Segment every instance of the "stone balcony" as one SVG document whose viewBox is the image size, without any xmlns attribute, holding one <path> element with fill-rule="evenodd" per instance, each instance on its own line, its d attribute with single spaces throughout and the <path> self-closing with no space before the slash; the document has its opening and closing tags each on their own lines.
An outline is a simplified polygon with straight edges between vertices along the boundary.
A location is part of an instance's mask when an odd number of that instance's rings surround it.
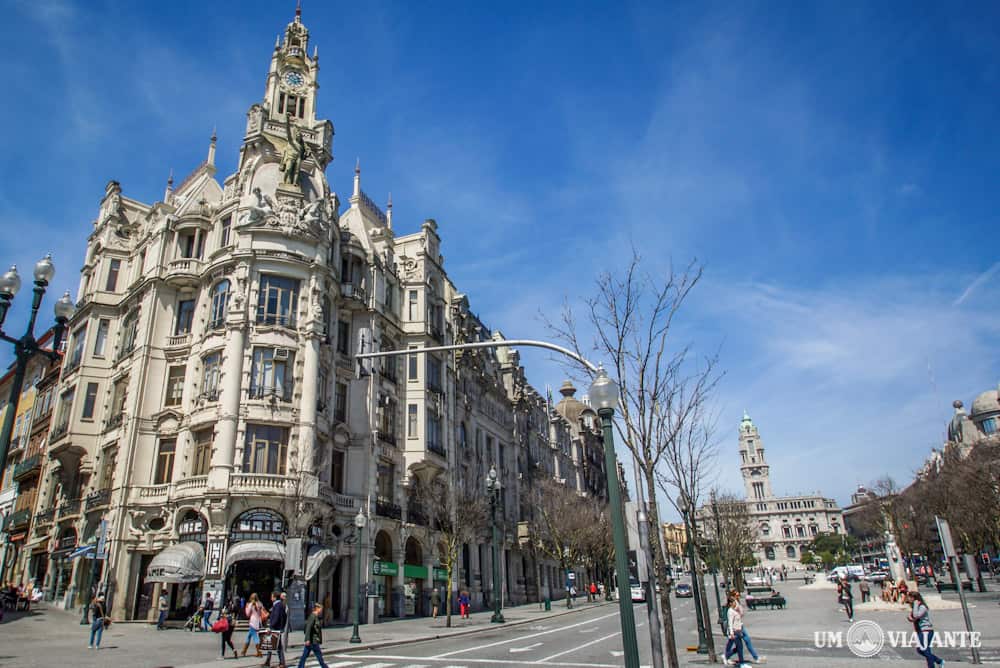
<svg viewBox="0 0 1000 668">
<path fill-rule="evenodd" d="M 359 504 L 358 499 L 352 496 L 340 493 L 334 491 L 330 485 L 324 483 L 320 485 L 320 497 L 330 504 L 341 510 L 352 512 L 356 510 Z"/>
<path fill-rule="evenodd" d="M 176 285 L 191 285 L 196 284 L 200 279 L 203 264 L 202 261 L 194 258 L 173 259 L 168 265 L 164 277 L 167 282 Z"/>
<path fill-rule="evenodd" d="M 178 498 L 201 495 L 205 492 L 208 482 L 208 475 L 200 475 L 183 479 L 174 483 L 174 492 L 173 497 Z"/>
<path fill-rule="evenodd" d="M 294 494 L 297 488 L 298 479 L 294 477 L 281 475 L 250 473 L 233 473 L 230 478 L 230 492 L 285 495 Z"/>
<path fill-rule="evenodd" d="M 85 500 L 85 512 L 89 512 L 106 507 L 110 504 L 111 494 L 111 490 L 107 489 L 101 489 L 87 496 Z"/>
<path fill-rule="evenodd" d="M 37 453 L 26 458 L 20 462 L 14 467 L 12 476 L 14 480 L 18 481 L 31 474 L 36 473 L 41 469 L 42 461 L 40 453 Z"/>
</svg>

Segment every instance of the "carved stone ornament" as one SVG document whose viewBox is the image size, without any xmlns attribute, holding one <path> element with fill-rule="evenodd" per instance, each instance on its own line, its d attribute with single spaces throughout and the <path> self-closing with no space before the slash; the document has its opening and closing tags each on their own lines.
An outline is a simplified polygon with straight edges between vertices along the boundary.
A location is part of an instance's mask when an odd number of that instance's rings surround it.
<svg viewBox="0 0 1000 668">
<path fill-rule="evenodd" d="M 250 108 L 247 114 L 247 121 L 246 134 L 249 135 L 260 131 L 262 126 L 264 111 L 263 107 L 259 104 L 253 104 Z"/>
<path fill-rule="evenodd" d="M 239 227 L 255 227 L 279 231 L 286 236 L 304 238 L 314 242 L 326 237 L 330 228 L 330 217 L 328 200 L 321 198 L 302 206 L 301 196 L 283 194 L 280 188 L 276 196 L 277 201 L 261 191 L 259 187 L 255 187 L 253 191 L 255 203 L 251 204 Z"/>
<path fill-rule="evenodd" d="M 417 263 L 414 259 L 404 255 L 399 258 L 403 274 L 406 280 L 412 280 L 416 278 L 417 274 Z"/>
</svg>

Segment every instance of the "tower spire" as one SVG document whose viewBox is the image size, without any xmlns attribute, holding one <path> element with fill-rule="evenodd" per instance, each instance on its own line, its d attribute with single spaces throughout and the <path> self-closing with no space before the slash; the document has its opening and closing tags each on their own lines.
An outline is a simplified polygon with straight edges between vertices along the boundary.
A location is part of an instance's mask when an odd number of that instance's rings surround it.
<svg viewBox="0 0 1000 668">
<path fill-rule="evenodd" d="M 360 197 L 360 159 L 359 156 L 356 160 L 355 173 L 353 187 L 353 191 L 352 198 L 356 198 Z"/>
<path fill-rule="evenodd" d="M 217 139 L 216 130 L 217 130 L 216 126 L 213 126 L 213 131 L 210 140 L 210 144 L 207 157 L 206 162 L 209 166 L 214 166 L 215 162 L 216 144 Z"/>
<path fill-rule="evenodd" d="M 170 168 L 163 199 L 164 203 L 169 203 L 173 193 L 173 172 L 172 168 Z"/>
<path fill-rule="evenodd" d="M 301 21 L 301 0 L 297 0 L 296 4 L 295 17 L 295 22 L 300 23 Z"/>
<path fill-rule="evenodd" d="M 392 230 L 392 196 L 390 191 L 388 195 L 386 218 L 386 222 L 388 229 Z"/>
</svg>

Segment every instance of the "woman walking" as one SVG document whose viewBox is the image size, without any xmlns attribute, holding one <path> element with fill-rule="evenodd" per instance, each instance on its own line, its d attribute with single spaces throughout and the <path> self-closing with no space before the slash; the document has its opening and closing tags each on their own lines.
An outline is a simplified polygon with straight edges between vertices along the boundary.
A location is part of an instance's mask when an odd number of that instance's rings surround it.
<svg viewBox="0 0 1000 668">
<path fill-rule="evenodd" d="M 89 639 L 88 649 L 99 649 L 100 644 L 105 626 L 105 619 L 106 615 L 104 597 L 100 595 L 93 601 L 90 607 L 91 618 L 90 641 Z"/>
<path fill-rule="evenodd" d="M 838 584 L 838 601 L 843 605 L 848 617 L 849 622 L 853 622 L 853 596 L 850 584 L 846 576 L 841 578 Z"/>
<path fill-rule="evenodd" d="M 246 606 L 245 613 L 249 621 L 249 627 L 247 637 L 242 652 L 242 656 L 246 656 L 248 648 L 252 642 L 254 644 L 255 654 L 258 658 L 263 656 L 259 648 L 260 639 L 259 632 L 263 621 L 264 607 L 260 602 L 256 593 L 252 593 Z"/>
<path fill-rule="evenodd" d="M 750 654 L 756 663 L 762 663 L 766 662 L 766 658 L 758 655 L 753 645 L 744 623 L 740 634 L 746 649 Z M 745 614 L 745 610 L 740 600 L 740 592 L 734 589 L 730 593 L 730 597 L 737 603 L 737 609 L 742 620 Z"/>
<path fill-rule="evenodd" d="M 924 657 L 926 661 L 927 668 L 944 665 L 944 661 L 932 653 L 931 645 L 934 633 L 928 609 L 920 593 L 916 591 L 908 592 L 908 600 L 911 606 L 911 611 L 907 619 L 913 624 L 918 640 L 917 653 Z"/>
<path fill-rule="evenodd" d="M 727 619 L 728 625 L 728 639 L 725 652 L 727 660 L 730 655 L 735 652 L 737 656 L 736 660 L 731 660 L 729 665 L 739 666 L 741 668 L 745 665 L 745 661 L 743 652 L 742 623 L 742 616 L 738 600 L 730 597 L 728 603 Z"/>
<path fill-rule="evenodd" d="M 232 651 L 234 660 L 239 658 L 237 651 L 232 641 L 232 637 L 235 630 L 235 619 L 232 604 L 228 604 L 221 610 L 220 617 L 216 624 L 223 622 L 227 623 L 225 629 L 220 631 L 221 643 L 220 658 L 225 660 L 227 644 Z"/>
</svg>

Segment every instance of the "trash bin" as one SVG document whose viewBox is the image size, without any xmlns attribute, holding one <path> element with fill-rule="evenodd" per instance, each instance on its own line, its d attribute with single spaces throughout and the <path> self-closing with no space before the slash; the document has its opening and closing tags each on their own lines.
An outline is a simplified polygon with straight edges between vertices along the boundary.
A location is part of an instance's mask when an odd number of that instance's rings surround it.
<svg viewBox="0 0 1000 668">
<path fill-rule="evenodd" d="M 551 611 L 551 600 L 547 597 L 546 596 L 544 603 L 544 607 L 545 611 Z"/>
</svg>

